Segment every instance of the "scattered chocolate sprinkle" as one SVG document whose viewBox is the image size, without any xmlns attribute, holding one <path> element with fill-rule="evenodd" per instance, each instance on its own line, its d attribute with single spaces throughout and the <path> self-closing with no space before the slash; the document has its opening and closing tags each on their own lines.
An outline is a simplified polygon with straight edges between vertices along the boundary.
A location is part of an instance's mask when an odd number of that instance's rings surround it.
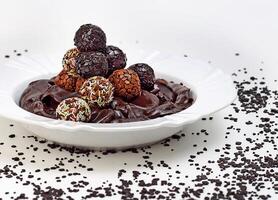
<svg viewBox="0 0 278 200">
<path fill-rule="evenodd" d="M 133 148 L 119 151 L 113 150 L 96 151 L 74 147 L 63 146 L 31 135 L 20 135 L 13 132 L 18 126 L 7 123 L 9 133 L 2 133 L 0 140 L 0 158 L 5 161 L 0 166 L 0 178 L 2 182 L 14 183 L 16 187 L 10 187 L 9 191 L 0 190 L 0 198 L 7 199 L 92 199 L 96 198 L 129 199 L 234 199 L 240 200 L 245 199 L 276 199 L 278 195 L 278 157 L 277 152 L 278 126 L 277 122 L 278 114 L 278 98 L 277 85 L 274 87 L 268 84 L 271 80 L 259 76 L 249 75 L 246 68 L 242 68 L 233 74 L 239 97 L 237 101 L 224 111 L 213 116 L 206 117 L 199 121 L 198 125 L 188 129 L 187 134 L 181 132 L 154 145 L 140 148 Z M 211 128 L 211 123 L 221 124 L 222 135 L 214 136 L 214 132 Z M 27 188 L 31 193 L 24 192 L 21 188 Z M 174 162 L 174 157 L 178 157 L 179 163 Z"/>
</svg>

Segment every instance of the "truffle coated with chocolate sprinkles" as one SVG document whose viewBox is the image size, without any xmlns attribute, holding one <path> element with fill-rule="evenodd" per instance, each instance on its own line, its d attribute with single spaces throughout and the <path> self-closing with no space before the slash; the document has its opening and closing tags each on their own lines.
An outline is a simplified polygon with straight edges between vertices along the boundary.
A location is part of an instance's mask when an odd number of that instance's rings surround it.
<svg viewBox="0 0 278 200">
<path fill-rule="evenodd" d="M 89 24 L 85 24 L 81 26 L 80 27 L 77 31 L 74 38 L 74 43 L 77 48 L 82 52 L 96 51 L 105 52 L 106 42 L 106 36 L 103 30 L 99 27 L 95 25 Z"/>
<path fill-rule="evenodd" d="M 114 46 L 111 45 L 106 47 L 106 55 L 108 63 L 108 75 L 110 75 L 116 70 L 125 68 L 127 60 L 126 55 L 121 49 L 115 46 Z"/>
<path fill-rule="evenodd" d="M 0 177 L 1 183 L 0 199 L 93 199 L 97 198 L 110 199 L 243 199 L 276 199 L 278 195 L 278 157 L 277 153 L 278 126 L 277 122 L 278 114 L 278 101 L 277 82 L 263 77 L 263 71 L 259 71 L 258 75 L 250 74 L 247 69 L 241 69 L 233 74 L 238 91 L 239 99 L 227 109 L 214 115 L 202 119 L 196 125 L 188 126 L 186 130 L 187 134 L 181 132 L 154 145 L 141 148 L 134 148 L 116 151 L 112 150 L 102 151 L 87 150 L 74 147 L 62 146 L 31 135 L 27 132 L 23 132 L 18 124 L 12 124 L 7 120 L 0 120 L 1 133 L 0 140 L 0 159 L 5 161 L 0 164 Z"/>
<path fill-rule="evenodd" d="M 138 74 L 141 84 L 142 89 L 146 89 L 146 90 L 150 91 L 154 88 L 155 80 L 155 75 L 154 71 L 148 64 L 142 63 L 138 63 L 129 67 L 128 69 L 130 69 L 134 71 Z"/>
<path fill-rule="evenodd" d="M 99 52 L 81 52 L 83 53 L 79 53 L 76 58 L 76 65 L 77 73 L 82 77 L 86 79 L 91 77 L 94 76 L 106 76 L 108 72 L 108 63 L 106 58 L 105 55 Z"/>
</svg>

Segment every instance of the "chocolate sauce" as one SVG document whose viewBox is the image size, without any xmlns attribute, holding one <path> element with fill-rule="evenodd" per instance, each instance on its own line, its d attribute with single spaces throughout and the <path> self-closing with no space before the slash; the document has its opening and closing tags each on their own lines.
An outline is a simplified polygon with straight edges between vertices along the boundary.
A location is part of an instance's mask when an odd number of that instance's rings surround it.
<svg viewBox="0 0 278 200">
<path fill-rule="evenodd" d="M 163 79 L 157 79 L 155 82 L 155 88 L 150 92 L 143 90 L 141 95 L 130 102 L 127 102 L 119 97 L 115 97 L 111 103 L 106 108 L 92 108 L 92 114 L 90 122 L 93 123 L 114 123 L 127 122 L 142 121 L 176 113 L 187 108 L 193 104 L 193 100 L 190 94 L 190 89 L 180 84 L 176 84 L 172 82 L 168 82 Z M 59 103 L 66 98 L 78 96 L 78 93 L 67 91 L 55 85 L 52 80 L 42 79 L 30 83 L 23 93 L 19 102 L 19 106 L 26 110 L 35 114 L 56 119 L 55 110 Z"/>
</svg>

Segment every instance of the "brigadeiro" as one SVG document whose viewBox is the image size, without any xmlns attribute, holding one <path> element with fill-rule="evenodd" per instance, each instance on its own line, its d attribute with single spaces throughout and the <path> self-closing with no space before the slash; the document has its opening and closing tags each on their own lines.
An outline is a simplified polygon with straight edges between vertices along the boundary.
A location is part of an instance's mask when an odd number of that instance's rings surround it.
<svg viewBox="0 0 278 200">
<path fill-rule="evenodd" d="M 64 89 L 72 92 L 75 91 L 76 86 L 76 82 L 78 77 L 64 70 L 63 70 L 55 77 L 54 82 L 56 85 Z"/>
<path fill-rule="evenodd" d="M 77 31 L 74 38 L 74 45 L 82 52 L 94 51 L 98 51 L 105 52 L 106 44 L 106 36 L 103 30 L 99 27 L 95 25 L 89 24 L 85 24 L 81 26 Z"/>
<path fill-rule="evenodd" d="M 111 45 L 106 47 L 106 53 L 108 64 L 108 73 L 109 75 L 113 73 L 113 71 L 118 70 L 116 69 L 121 69 L 125 68 L 127 59 L 126 56 L 126 55 L 122 50 L 115 46 L 111 46 Z"/>
<path fill-rule="evenodd" d="M 78 92 L 81 87 L 86 80 L 87 79 L 85 79 L 80 76 L 79 76 L 76 81 L 76 86 L 75 91 Z"/>
<path fill-rule="evenodd" d="M 137 96 L 141 95 L 141 91 L 140 80 L 137 74 L 137 73 L 132 70 L 128 69 L 121 69 L 113 72 L 112 75 L 110 75 L 109 79 L 110 81 L 113 85 L 115 89 L 115 95 L 125 98 L 126 100 L 130 100 Z"/>
<path fill-rule="evenodd" d="M 107 79 L 103 77 L 99 76 L 94 76 L 85 81 L 79 90 L 79 94 L 92 106 L 99 105 L 97 106 L 102 107 L 106 105 L 112 101 L 113 97 L 114 88 L 110 81 Z"/>
<path fill-rule="evenodd" d="M 91 110 L 89 106 L 86 101 L 80 98 L 76 97 L 71 97 L 73 98 L 68 98 L 62 101 L 58 106 L 56 110 L 56 115 L 58 119 L 70 121 L 83 122 L 87 122 L 90 120 L 91 114 Z"/>
<path fill-rule="evenodd" d="M 71 73 L 76 74 L 76 59 L 77 55 L 81 52 L 76 48 L 75 48 L 68 50 L 64 56 L 62 62 L 64 71 L 70 72 Z"/>
<path fill-rule="evenodd" d="M 77 73 L 82 77 L 86 79 L 91 77 L 94 76 L 106 76 L 108 72 L 108 63 L 106 57 L 103 53 L 97 52 L 81 52 L 76 58 L 76 65 Z"/>
<path fill-rule="evenodd" d="M 153 89 L 154 87 L 155 81 L 155 77 L 154 70 L 148 65 L 144 63 L 138 63 L 129 67 L 128 69 L 130 69 L 134 71 L 138 74 L 141 84 L 142 89 L 148 90 L 149 91 Z"/>
</svg>

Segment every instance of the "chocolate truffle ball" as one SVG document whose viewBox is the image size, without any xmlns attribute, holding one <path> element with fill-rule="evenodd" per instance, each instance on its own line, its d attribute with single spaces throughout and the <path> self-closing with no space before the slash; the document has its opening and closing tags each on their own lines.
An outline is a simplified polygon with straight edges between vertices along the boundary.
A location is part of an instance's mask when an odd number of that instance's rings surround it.
<svg viewBox="0 0 278 200">
<path fill-rule="evenodd" d="M 64 54 L 63 60 L 62 62 L 64 71 L 71 72 L 69 73 L 76 74 L 76 58 L 79 53 L 80 53 L 78 49 L 77 48 L 73 48 L 73 49 L 68 50 L 65 55 Z"/>
<path fill-rule="evenodd" d="M 86 101 L 80 98 L 76 97 L 71 97 L 73 98 L 68 98 L 62 101 L 58 106 L 56 110 L 56 115 L 58 119 L 70 121 L 83 122 L 87 122 L 90 120 L 91 114 L 91 110 L 89 106 Z"/>
<path fill-rule="evenodd" d="M 154 70 L 148 65 L 144 63 L 138 63 L 129 67 L 128 69 L 130 69 L 134 71 L 138 74 L 141 84 L 142 89 L 144 89 L 148 91 L 150 91 L 154 88 L 155 78 Z"/>
<path fill-rule="evenodd" d="M 75 91 L 76 86 L 77 76 L 74 75 L 66 71 L 63 70 L 55 77 L 54 82 L 56 85 L 64 89 L 72 92 Z"/>
<path fill-rule="evenodd" d="M 76 65 L 77 73 L 82 77 L 86 79 L 91 77 L 94 76 L 106 76 L 108 72 L 108 63 L 105 55 L 99 52 L 82 52 L 84 53 L 80 53 L 76 58 Z"/>
<path fill-rule="evenodd" d="M 113 98 L 113 94 L 114 88 L 113 86 L 108 79 L 105 78 L 100 76 L 94 76 L 85 81 L 79 90 L 79 93 L 82 97 L 83 98 L 88 101 L 88 103 L 92 106 L 97 105 L 100 107 L 102 107 L 106 105 L 111 102 Z"/>
<path fill-rule="evenodd" d="M 94 51 L 98 51 L 105 52 L 106 44 L 106 36 L 103 30 L 99 27 L 95 25 L 89 24 L 85 24 L 81 26 L 77 31 L 74 38 L 74 45 L 82 52 Z"/>
<path fill-rule="evenodd" d="M 118 70 L 116 69 L 121 69 L 125 68 L 127 59 L 125 54 L 122 50 L 117 47 L 113 46 L 107 46 L 106 49 L 106 53 L 108 64 L 108 73 L 109 75 L 113 73 L 113 71 Z"/>
<path fill-rule="evenodd" d="M 86 80 L 87 79 L 85 79 L 80 76 L 79 76 L 76 81 L 76 86 L 75 91 L 78 92 L 81 87 Z"/>
<path fill-rule="evenodd" d="M 112 73 L 109 78 L 110 81 L 113 85 L 115 89 L 115 95 L 125 98 L 126 100 L 130 100 L 140 95 L 141 93 L 140 79 L 139 78 L 137 74 L 137 73 L 132 70 L 126 69 L 119 69 L 121 70 L 117 70 Z"/>
</svg>

